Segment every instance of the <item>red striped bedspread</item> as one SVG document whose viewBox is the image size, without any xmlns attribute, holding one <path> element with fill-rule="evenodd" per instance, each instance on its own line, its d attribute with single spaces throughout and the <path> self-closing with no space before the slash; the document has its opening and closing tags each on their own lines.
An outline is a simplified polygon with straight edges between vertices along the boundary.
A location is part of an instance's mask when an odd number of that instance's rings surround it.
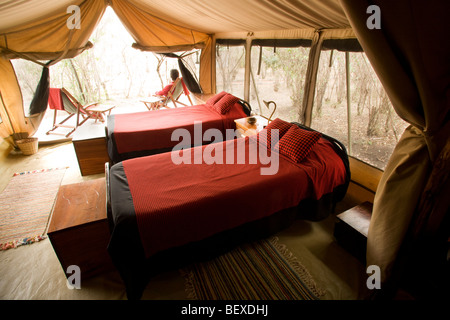
<svg viewBox="0 0 450 320">
<path fill-rule="evenodd" d="M 300 163 L 295 163 L 280 154 L 277 173 L 272 175 L 261 175 L 261 168 L 271 165 L 262 163 L 259 158 L 255 164 L 239 164 L 235 162 L 230 164 L 207 163 L 195 164 L 175 164 L 171 159 L 173 152 L 123 161 L 123 167 L 132 198 L 141 240 L 147 257 L 163 250 L 203 239 L 215 234 L 270 215 L 284 209 L 296 206 L 302 200 L 308 198 L 320 199 L 324 194 L 332 192 L 334 188 L 344 183 L 346 179 L 346 169 L 341 159 L 334 151 L 329 141 L 321 138 L 307 158 Z M 213 153 L 216 159 L 225 158 L 227 148 L 233 148 L 237 155 L 238 140 L 244 141 L 248 152 L 252 140 L 240 138 L 216 144 L 192 148 L 190 152 L 193 158 L 195 151 L 212 153 L 210 148 L 215 148 Z"/>
<path fill-rule="evenodd" d="M 118 114 L 114 116 L 114 128 L 112 134 L 115 140 L 117 150 L 119 154 L 145 150 L 154 150 L 171 148 L 179 143 L 171 139 L 173 131 L 179 128 L 184 128 L 194 135 L 194 123 L 199 121 L 202 125 L 202 130 L 205 131 L 211 128 L 217 129 L 223 132 L 227 129 L 235 129 L 234 119 L 246 117 L 241 105 L 236 103 L 226 115 L 222 115 L 205 104 L 187 107 L 165 109 L 126 114 Z"/>
</svg>

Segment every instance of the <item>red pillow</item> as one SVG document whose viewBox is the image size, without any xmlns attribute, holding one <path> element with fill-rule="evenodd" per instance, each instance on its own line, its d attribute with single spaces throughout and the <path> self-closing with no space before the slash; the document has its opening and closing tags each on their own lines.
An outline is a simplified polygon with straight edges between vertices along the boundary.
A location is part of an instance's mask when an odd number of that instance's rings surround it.
<svg viewBox="0 0 450 320">
<path fill-rule="evenodd" d="M 284 135 L 293 125 L 290 123 L 285 121 L 278 118 L 276 118 L 267 125 L 265 129 L 260 132 L 259 135 L 264 131 L 267 131 L 267 141 L 266 145 L 270 148 L 271 148 L 271 134 L 273 129 L 279 129 L 278 137 L 279 141 Z M 265 140 L 261 142 L 265 143 Z M 262 136 L 265 134 L 261 135 Z"/>
<path fill-rule="evenodd" d="M 288 157 L 292 160 L 297 163 L 301 162 L 310 152 L 321 136 L 321 133 L 314 131 L 310 131 L 302 129 L 295 125 L 293 125 L 280 140 L 273 149 Z"/>
<path fill-rule="evenodd" d="M 218 113 L 225 114 L 230 110 L 233 105 L 239 101 L 239 98 L 227 93 L 221 99 L 215 103 L 213 107 Z"/>
<path fill-rule="evenodd" d="M 227 94 L 227 92 L 223 91 L 219 93 L 210 98 L 206 101 L 206 105 L 207 104 L 211 106 L 214 106 L 221 98 Z"/>
</svg>

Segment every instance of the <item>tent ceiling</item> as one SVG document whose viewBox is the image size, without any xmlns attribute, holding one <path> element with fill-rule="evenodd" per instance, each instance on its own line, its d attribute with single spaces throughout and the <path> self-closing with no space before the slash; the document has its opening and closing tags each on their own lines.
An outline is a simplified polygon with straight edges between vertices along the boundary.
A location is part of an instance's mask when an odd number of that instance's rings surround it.
<svg viewBox="0 0 450 320">
<path fill-rule="evenodd" d="M 138 0 L 135 2 L 148 9 L 157 16 L 173 23 L 207 33 L 214 33 L 244 31 L 260 31 L 305 28 L 346 28 L 350 26 L 338 0 L 310 0 L 298 1 L 286 0 L 272 1 L 250 0 L 188 0 L 158 0 L 154 1 L 144 0 Z"/>
<path fill-rule="evenodd" d="M 4 32 L 10 29 L 26 24 L 35 20 L 39 20 L 54 15 L 55 12 L 61 11 L 65 12 L 67 7 L 72 4 L 77 3 L 77 1 L 69 0 L 60 0 L 56 1 L 52 0 L 0 0 L 0 32 Z"/>
<path fill-rule="evenodd" d="M 244 31 L 248 32 L 305 28 L 349 28 L 350 26 L 338 0 L 305 0 L 301 1 L 287 0 L 272 1 L 268 0 L 145 0 L 131 0 L 130 2 L 159 18 L 180 26 L 207 33 L 218 33 Z M 49 16 L 56 11 L 64 10 L 71 4 L 79 4 L 84 1 L 64 0 L 55 1 L 51 0 L 0 0 L 0 32 Z"/>
</svg>

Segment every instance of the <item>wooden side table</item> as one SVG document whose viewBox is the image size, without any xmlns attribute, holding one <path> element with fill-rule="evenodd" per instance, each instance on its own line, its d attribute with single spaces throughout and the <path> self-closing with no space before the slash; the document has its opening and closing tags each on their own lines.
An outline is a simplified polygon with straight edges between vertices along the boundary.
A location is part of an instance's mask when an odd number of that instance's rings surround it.
<svg viewBox="0 0 450 320">
<path fill-rule="evenodd" d="M 98 119 L 101 122 L 105 122 L 104 116 L 107 114 L 110 115 L 113 108 L 114 110 L 115 106 L 114 105 L 110 105 L 98 104 L 87 109 L 88 111 L 93 113 L 95 118 L 95 122 L 97 122 Z"/>
<path fill-rule="evenodd" d="M 73 137 L 72 141 L 76 154 L 81 173 L 83 176 L 102 173 L 104 172 L 104 167 L 106 162 L 109 162 L 109 157 L 107 151 L 107 147 L 105 126 L 100 124 L 96 124 L 98 125 L 83 126 L 77 129 Z"/>
<path fill-rule="evenodd" d="M 59 190 L 47 233 L 56 254 L 67 277 L 67 268 L 71 265 L 76 265 L 81 268 L 81 279 L 86 279 L 104 272 L 111 271 L 114 267 L 107 251 L 107 248 L 110 236 L 106 210 L 106 180 L 101 178 L 76 184 L 62 185 Z"/>
<path fill-rule="evenodd" d="M 262 130 L 268 125 L 268 120 L 260 116 L 250 116 L 252 117 L 247 117 L 234 120 L 235 121 L 237 130 L 241 132 L 241 136 L 248 136 L 255 135 Z M 256 122 L 252 125 L 248 123 L 248 118 L 256 118 Z"/>
<path fill-rule="evenodd" d="M 143 102 L 149 111 L 150 110 L 158 110 L 161 106 L 164 99 L 164 97 L 158 96 L 153 96 L 148 98 L 146 99 L 148 100 L 141 100 L 141 102 Z"/>
<path fill-rule="evenodd" d="M 369 202 L 364 202 L 337 215 L 337 222 L 335 226 L 334 235 L 338 243 L 339 244 L 362 262 L 365 263 L 368 231 L 370 223 L 373 206 L 373 204 Z"/>
</svg>

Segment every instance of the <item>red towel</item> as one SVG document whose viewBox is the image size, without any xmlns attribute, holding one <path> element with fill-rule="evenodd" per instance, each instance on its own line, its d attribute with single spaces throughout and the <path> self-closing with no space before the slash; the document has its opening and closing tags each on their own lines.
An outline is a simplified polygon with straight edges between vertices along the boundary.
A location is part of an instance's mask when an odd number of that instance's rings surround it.
<svg viewBox="0 0 450 320">
<path fill-rule="evenodd" d="M 49 95 L 48 104 L 50 108 L 50 109 L 59 110 L 64 110 L 64 106 L 62 101 L 61 90 L 62 89 L 56 88 L 50 88 L 49 91 Z"/>
</svg>

